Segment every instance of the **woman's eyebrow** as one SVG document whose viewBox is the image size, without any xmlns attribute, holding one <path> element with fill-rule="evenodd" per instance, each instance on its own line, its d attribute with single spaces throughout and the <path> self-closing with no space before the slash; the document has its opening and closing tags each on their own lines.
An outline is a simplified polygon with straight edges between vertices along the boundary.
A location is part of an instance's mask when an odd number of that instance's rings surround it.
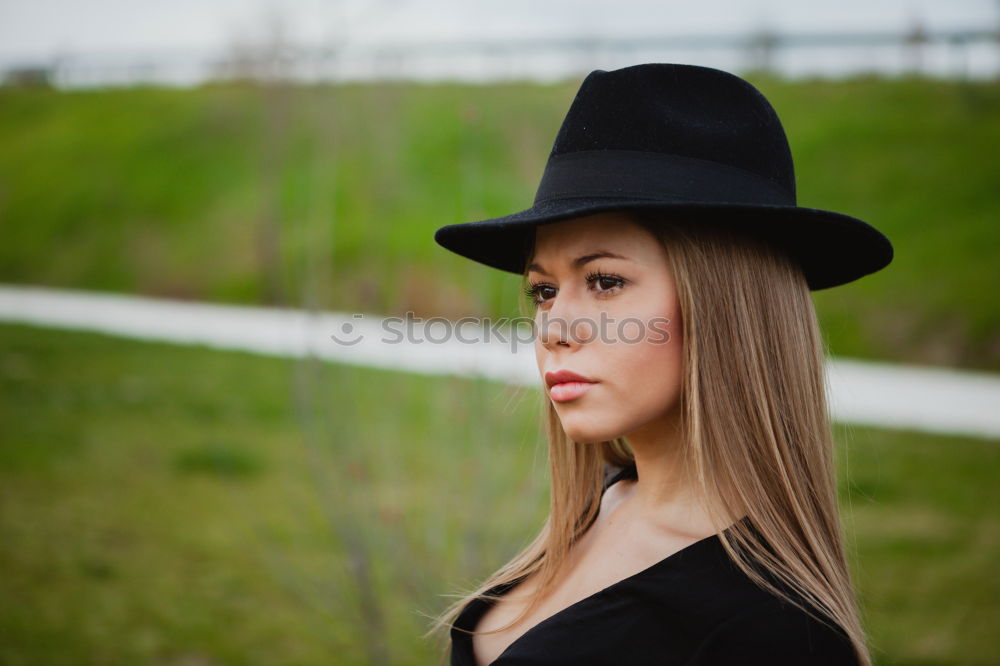
<svg viewBox="0 0 1000 666">
<path fill-rule="evenodd" d="M 629 261 L 628 257 L 608 251 L 597 251 L 578 257 L 572 261 L 572 266 L 577 269 L 583 266 L 589 262 L 601 258 L 614 258 Z M 529 265 L 527 270 L 547 275 L 550 275 L 539 263 L 533 263 Z"/>
</svg>

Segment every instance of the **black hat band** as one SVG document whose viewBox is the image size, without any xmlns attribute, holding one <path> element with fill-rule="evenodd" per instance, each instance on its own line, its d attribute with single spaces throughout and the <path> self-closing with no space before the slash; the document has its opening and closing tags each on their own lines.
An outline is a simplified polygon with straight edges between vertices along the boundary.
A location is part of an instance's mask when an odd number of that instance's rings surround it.
<svg viewBox="0 0 1000 666">
<path fill-rule="evenodd" d="M 605 197 L 641 198 L 667 202 L 720 203 L 795 206 L 795 196 L 780 185 L 749 171 L 711 161 L 679 155 L 629 150 L 585 150 L 550 156 L 535 197 L 535 204 L 562 199 L 585 199 Z"/>
</svg>

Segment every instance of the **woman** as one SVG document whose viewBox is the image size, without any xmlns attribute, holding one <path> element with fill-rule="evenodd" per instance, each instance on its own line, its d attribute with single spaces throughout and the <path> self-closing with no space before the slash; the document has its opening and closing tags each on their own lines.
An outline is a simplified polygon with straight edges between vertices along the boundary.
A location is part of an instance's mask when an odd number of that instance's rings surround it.
<svg viewBox="0 0 1000 666">
<path fill-rule="evenodd" d="M 589 74 L 562 122 L 532 208 L 502 218 L 442 227 L 434 236 L 442 246 L 480 263 L 521 274 L 536 317 L 535 347 L 548 419 L 551 489 L 550 517 L 531 545 L 442 615 L 436 628 L 450 628 L 452 664 L 686 664 L 871 664 L 843 545 L 823 373 L 824 347 L 809 292 L 849 282 L 889 265 L 893 249 L 885 236 L 859 219 L 796 205 L 791 152 L 777 116 L 765 98 L 745 80 L 719 70 L 685 65 L 649 64 Z"/>
</svg>

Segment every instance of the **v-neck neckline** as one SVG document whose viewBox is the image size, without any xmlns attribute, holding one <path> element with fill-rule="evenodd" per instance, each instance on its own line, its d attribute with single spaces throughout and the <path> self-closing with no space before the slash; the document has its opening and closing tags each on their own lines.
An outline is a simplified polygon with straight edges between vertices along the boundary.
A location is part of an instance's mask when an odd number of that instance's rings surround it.
<svg viewBox="0 0 1000 666">
<path fill-rule="evenodd" d="M 488 666 L 495 666 L 520 644 L 534 634 L 562 618 L 568 613 L 593 600 L 605 595 L 611 591 L 636 580 L 659 569 L 675 562 L 684 554 L 696 549 L 719 541 L 718 534 L 711 534 L 682 548 L 641 570 L 617 581 L 573 603 L 537 622 L 508 645 Z M 504 594 L 509 592 L 526 579 L 523 578 L 507 586 Z M 470 634 L 468 644 L 470 652 L 475 662 L 474 645 Z M 475 624 L 479 623 L 486 611 L 484 610 L 476 620 Z M 744 516 L 738 522 L 748 519 Z M 487 603 L 487 609 L 494 604 Z"/>
</svg>

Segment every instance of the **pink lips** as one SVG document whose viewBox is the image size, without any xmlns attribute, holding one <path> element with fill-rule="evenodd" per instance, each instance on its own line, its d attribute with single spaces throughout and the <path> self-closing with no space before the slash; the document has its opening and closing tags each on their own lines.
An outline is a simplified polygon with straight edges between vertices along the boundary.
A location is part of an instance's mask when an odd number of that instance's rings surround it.
<svg viewBox="0 0 1000 666">
<path fill-rule="evenodd" d="M 565 402 L 578 398 L 588 391 L 597 382 L 567 370 L 561 370 L 556 372 L 545 373 L 545 380 L 548 387 L 550 397 L 556 402 Z"/>
</svg>

